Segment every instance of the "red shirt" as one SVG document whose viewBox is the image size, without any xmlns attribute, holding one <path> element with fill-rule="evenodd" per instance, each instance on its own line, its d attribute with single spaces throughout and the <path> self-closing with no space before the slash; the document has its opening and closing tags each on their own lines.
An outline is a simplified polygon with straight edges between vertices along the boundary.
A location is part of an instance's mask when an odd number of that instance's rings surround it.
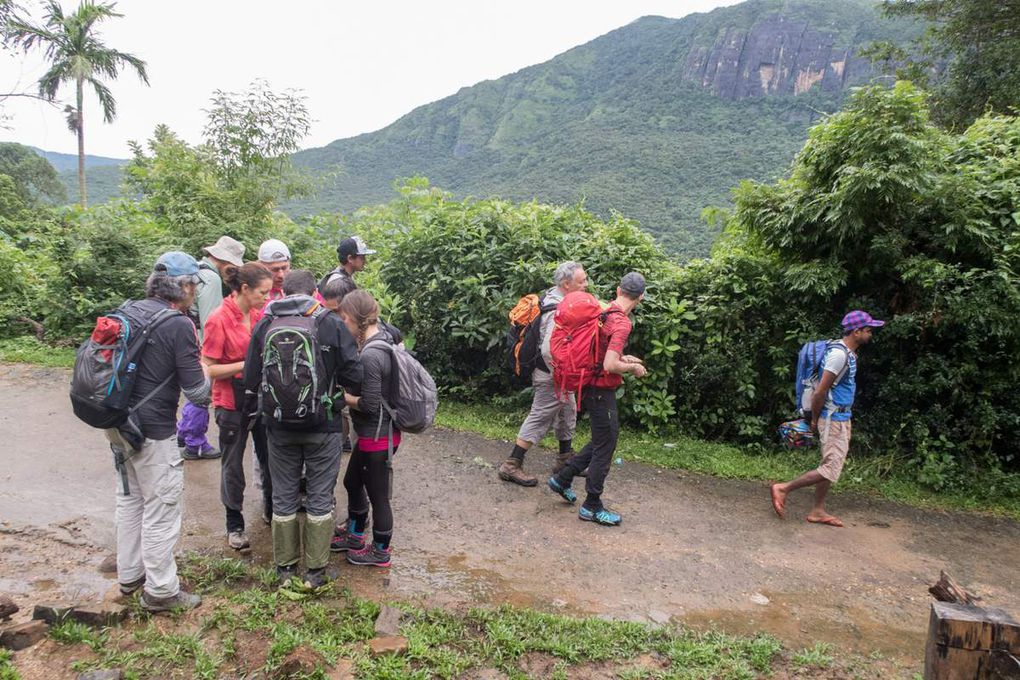
<svg viewBox="0 0 1020 680">
<path fill-rule="evenodd" d="M 597 365 L 603 365 L 607 351 L 613 350 L 622 356 L 632 329 L 632 323 L 630 319 L 614 301 L 609 305 L 604 323 L 599 330 Z M 603 371 L 592 382 L 593 387 L 614 389 L 620 386 L 623 381 L 622 375 Z"/>
<path fill-rule="evenodd" d="M 218 363 L 227 364 L 245 360 L 246 355 L 251 336 L 251 331 L 264 314 L 260 309 L 251 309 L 248 313 L 250 327 L 245 327 L 242 322 L 243 315 L 236 301 L 236 294 L 223 300 L 223 304 L 211 313 L 206 322 L 202 352 L 204 356 Z M 229 377 L 214 380 L 212 388 L 212 402 L 214 407 L 236 410 L 233 388 Z"/>
</svg>

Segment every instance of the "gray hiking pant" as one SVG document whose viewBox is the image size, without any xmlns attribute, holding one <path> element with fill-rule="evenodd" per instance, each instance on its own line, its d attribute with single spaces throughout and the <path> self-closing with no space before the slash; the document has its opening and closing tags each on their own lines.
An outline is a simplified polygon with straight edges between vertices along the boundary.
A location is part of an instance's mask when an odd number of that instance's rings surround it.
<svg viewBox="0 0 1020 680">
<path fill-rule="evenodd" d="M 532 375 L 533 395 L 532 405 L 527 417 L 518 432 L 517 438 L 535 445 L 543 439 L 550 428 L 554 429 L 558 441 L 572 440 L 576 425 L 576 412 L 573 401 L 570 397 L 563 399 L 557 396 L 551 374 L 536 368 Z"/>
<path fill-rule="evenodd" d="M 296 513 L 299 507 L 300 485 L 303 469 L 306 479 L 306 509 L 309 516 L 327 515 L 332 512 L 333 496 L 341 463 L 342 433 L 322 432 L 306 432 L 290 430 L 268 429 L 270 475 L 272 483 L 273 515 L 288 516 Z"/>
</svg>

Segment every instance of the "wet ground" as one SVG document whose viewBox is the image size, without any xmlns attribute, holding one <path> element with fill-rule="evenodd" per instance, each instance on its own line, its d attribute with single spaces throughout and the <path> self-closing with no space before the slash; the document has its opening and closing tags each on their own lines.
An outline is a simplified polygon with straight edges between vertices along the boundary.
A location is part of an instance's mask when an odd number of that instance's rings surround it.
<svg viewBox="0 0 1020 680">
<path fill-rule="evenodd" d="M 472 435 L 436 430 L 427 435 L 407 437 L 396 462 L 394 564 L 390 570 L 354 569 L 334 558 L 340 579 L 360 595 L 446 606 L 509 603 L 547 610 L 662 623 L 671 619 L 737 633 L 768 631 L 795 649 L 823 640 L 851 653 L 878 654 L 918 669 L 921 664 L 930 598 L 925 590 L 943 568 L 994 606 L 1020 613 L 1020 524 L 1002 519 L 918 510 L 882 501 L 836 495 L 829 507 L 847 523 L 844 530 L 804 523 L 809 493 L 791 496 L 786 522 L 772 514 L 766 484 L 725 480 L 627 463 L 612 468 L 603 499 L 625 517 L 621 528 L 605 528 L 578 521 L 575 510 L 542 487 L 527 489 L 499 482 L 494 471 L 510 446 Z M 115 582 L 98 568 L 112 552 L 115 480 L 110 453 L 101 434 L 78 421 L 69 410 L 67 372 L 0 364 L 0 428 L 6 448 L 0 474 L 0 591 L 12 594 L 23 607 L 54 597 L 100 598 Z M 181 549 L 235 555 L 225 544 L 222 508 L 218 499 L 219 463 L 189 460 L 186 464 L 186 513 Z M 270 554 L 268 529 L 259 518 L 256 490 L 248 488 L 247 513 L 254 550 L 245 558 L 268 565 Z M 554 459 L 548 450 L 530 453 L 527 468 L 543 477 Z"/>
</svg>

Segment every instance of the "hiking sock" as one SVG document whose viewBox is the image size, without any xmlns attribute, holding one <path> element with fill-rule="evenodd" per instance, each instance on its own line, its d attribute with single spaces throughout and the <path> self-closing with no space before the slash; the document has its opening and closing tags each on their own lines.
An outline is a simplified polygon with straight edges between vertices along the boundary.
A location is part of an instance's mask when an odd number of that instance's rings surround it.
<svg viewBox="0 0 1020 680">
<path fill-rule="evenodd" d="M 583 506 L 593 511 L 598 510 L 602 508 L 601 498 L 600 494 L 587 493 Z"/>
<path fill-rule="evenodd" d="M 367 511 L 360 513 L 349 513 L 350 515 L 348 526 L 348 532 L 359 535 L 364 535 L 367 524 L 369 514 Z"/>
<path fill-rule="evenodd" d="M 384 550 L 388 549 L 391 541 L 392 531 L 383 533 L 373 530 L 373 541 L 380 549 Z"/>
<path fill-rule="evenodd" d="M 561 455 L 570 452 L 572 449 L 572 439 L 568 439 L 564 440 L 559 440 L 559 452 Z"/>
<path fill-rule="evenodd" d="M 523 463 L 526 452 L 526 449 L 515 444 L 515 445 L 510 455 L 511 458 Z"/>
</svg>

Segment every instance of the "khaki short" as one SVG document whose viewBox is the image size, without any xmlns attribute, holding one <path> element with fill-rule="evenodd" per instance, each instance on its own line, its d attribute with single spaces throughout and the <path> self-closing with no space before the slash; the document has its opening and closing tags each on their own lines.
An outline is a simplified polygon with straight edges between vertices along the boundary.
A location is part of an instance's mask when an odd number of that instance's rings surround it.
<svg viewBox="0 0 1020 680">
<path fill-rule="evenodd" d="M 821 445 L 822 459 L 821 463 L 817 470 L 820 475 L 832 483 L 836 483 L 841 475 L 848 452 L 851 435 L 851 421 L 823 420 L 819 420 L 819 432 Z"/>
</svg>

